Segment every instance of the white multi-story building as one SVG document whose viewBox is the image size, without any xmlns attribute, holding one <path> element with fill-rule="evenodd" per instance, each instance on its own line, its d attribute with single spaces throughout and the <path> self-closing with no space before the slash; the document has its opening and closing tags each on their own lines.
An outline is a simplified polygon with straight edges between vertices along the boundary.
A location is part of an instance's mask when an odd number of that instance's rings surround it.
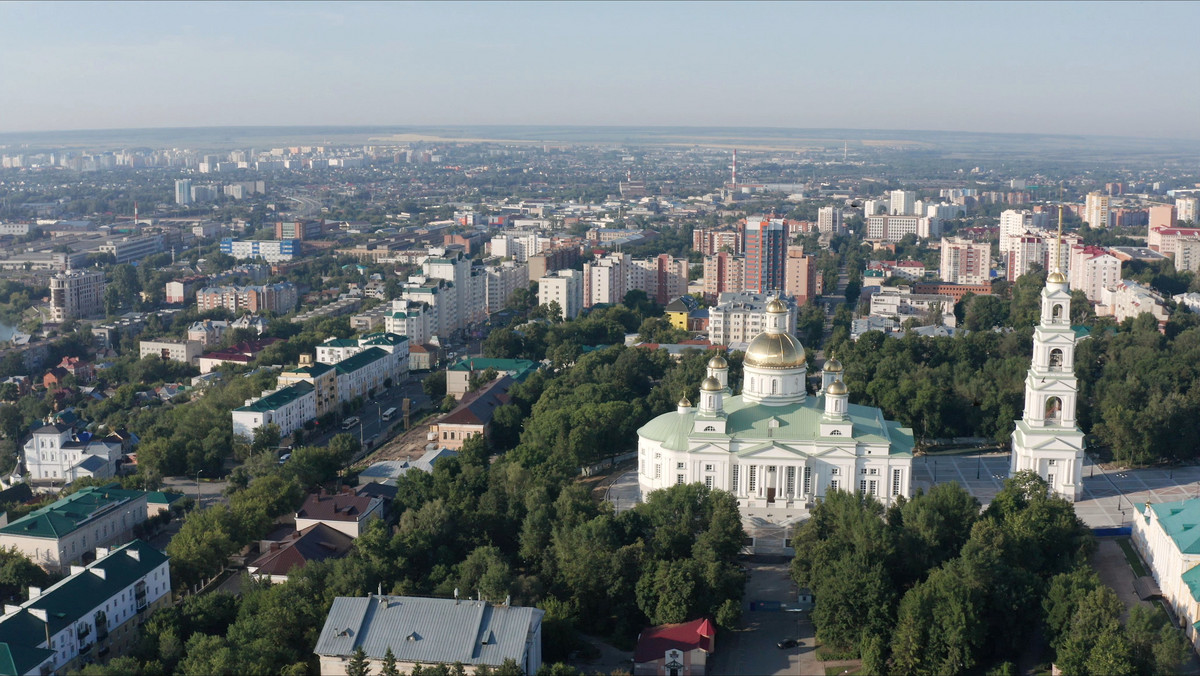
<svg viewBox="0 0 1200 676">
<path fill-rule="evenodd" d="M 507 232 L 492 238 L 490 245 L 491 255 L 503 258 L 509 258 L 520 263 L 526 263 L 529 256 L 541 253 L 544 245 L 548 240 L 542 238 L 535 232 Z"/>
<path fill-rule="evenodd" d="M 391 311 L 385 318 L 385 329 L 389 333 L 407 336 L 412 344 L 426 344 L 437 334 L 437 321 L 435 309 L 421 302 L 402 299 L 392 301 Z"/>
<path fill-rule="evenodd" d="M 915 206 L 916 193 L 911 191 L 897 190 L 892 190 L 889 196 L 889 215 L 900 216 L 916 215 Z"/>
<path fill-rule="evenodd" d="M 1171 243 L 1173 248 L 1174 264 L 1176 270 L 1181 271 L 1186 270 L 1194 272 L 1200 272 L 1200 237 L 1194 236 L 1172 238 Z"/>
<path fill-rule="evenodd" d="M 773 300 L 770 295 L 742 292 L 719 294 L 716 305 L 709 309 L 709 324 L 708 337 L 712 344 L 730 346 L 747 343 L 765 330 L 767 323 L 767 306 Z M 785 298 L 786 320 L 786 329 L 789 334 L 795 333 L 797 308 L 792 304 L 788 304 Z"/>
<path fill-rule="evenodd" d="M 31 586 L 29 599 L 19 604 L 6 604 L 0 623 L 0 642 L 5 648 L 8 673 L 27 674 L 74 673 L 90 662 L 120 656 L 137 643 L 141 626 L 151 614 L 171 602 L 171 583 L 168 557 L 142 540 L 135 540 L 116 548 L 95 547 L 95 561 L 83 566 L 71 566 L 69 576 L 44 590 Z"/>
<path fill-rule="evenodd" d="M 196 340 L 187 340 L 183 341 L 139 341 L 139 358 L 144 358 L 148 356 L 153 356 L 168 360 L 191 364 L 196 364 L 203 350 L 203 342 Z"/>
<path fill-rule="evenodd" d="M 50 280 L 50 309 L 51 321 L 60 323 L 72 318 L 81 318 L 104 314 L 104 299 L 105 283 L 103 270 L 73 270 L 56 274 Z"/>
<path fill-rule="evenodd" d="M 1010 248 L 1007 254 L 1006 279 L 1011 282 L 1030 270 L 1034 264 L 1045 265 L 1049 249 L 1046 242 L 1040 235 L 1024 235 L 1010 243 Z"/>
<path fill-rule="evenodd" d="M 867 217 L 866 230 L 866 239 L 873 240 L 895 242 L 910 234 L 922 239 L 941 235 L 941 223 L 939 219 L 920 216 L 875 215 Z"/>
<path fill-rule="evenodd" d="M 961 238 L 941 238 L 941 248 L 939 276 L 942 281 L 961 284 L 984 284 L 989 281 L 991 268 L 991 245 L 986 242 L 976 242 Z"/>
<path fill-rule="evenodd" d="M 529 288 L 528 265 L 513 261 L 504 261 L 497 265 L 490 265 L 485 267 L 486 280 L 487 312 L 493 314 L 504 310 L 511 296 L 519 289 Z"/>
<path fill-rule="evenodd" d="M 192 187 L 190 179 L 181 179 L 175 181 L 175 201 L 177 205 L 190 205 L 192 201 L 191 189 Z"/>
<path fill-rule="evenodd" d="M 232 256 L 240 260 L 261 258 L 267 262 L 272 263 L 291 260 L 301 253 L 301 240 L 290 239 L 284 240 L 238 240 L 230 238 L 226 238 L 221 240 L 220 247 L 221 253 Z"/>
<path fill-rule="evenodd" d="M 121 264 L 140 260 L 144 258 L 164 251 L 163 236 L 158 234 L 150 234 L 109 240 L 98 248 L 98 252 L 113 254 L 116 263 Z"/>
<path fill-rule="evenodd" d="M 1177 211 L 1177 220 L 1180 222 L 1189 222 L 1194 225 L 1200 225 L 1200 197 L 1192 195 L 1190 196 L 1181 196 L 1175 199 L 1175 203 Z"/>
<path fill-rule="evenodd" d="M 701 483 L 711 489 L 729 491 L 736 497 L 743 522 L 756 552 L 786 553 L 788 526 L 805 517 L 816 500 L 836 491 L 860 491 L 888 505 L 911 494 L 913 431 L 885 419 L 877 408 L 849 404 L 841 366 L 834 358 L 827 363 L 819 396 L 807 397 L 805 350 L 788 330 L 789 309 L 777 300 L 767 303 L 765 329 L 750 341 L 744 361 L 742 394 L 733 396 L 728 384 L 728 365 L 722 357 L 711 358 L 696 406 L 685 398 L 679 402 L 677 410 L 657 417 L 638 430 L 638 482 L 643 495 L 678 484 Z"/>
<path fill-rule="evenodd" d="M 409 368 L 410 346 L 410 337 L 389 332 L 379 332 L 364 335 L 356 339 L 341 339 L 331 338 L 316 347 L 316 362 L 329 365 L 337 365 L 372 348 L 377 348 L 389 354 L 391 358 L 383 362 L 371 361 L 375 368 L 383 369 L 381 380 L 390 379 L 395 383 L 407 378 Z"/>
<path fill-rule="evenodd" d="M 621 303 L 629 290 L 630 276 L 632 264 L 630 254 L 612 253 L 597 259 L 593 262 L 583 264 L 583 307 L 591 307 L 597 304 L 616 304 Z"/>
<path fill-rule="evenodd" d="M 1089 224 L 1092 228 L 1107 228 L 1110 224 L 1110 197 L 1097 192 L 1093 192 L 1086 195 L 1085 208 L 1083 220 Z"/>
<path fill-rule="evenodd" d="M 1103 290 L 1120 282 L 1122 262 L 1105 249 L 1093 246 L 1075 246 L 1070 249 L 1070 289 L 1083 291 L 1089 300 L 1097 303 L 1102 300 Z"/>
<path fill-rule="evenodd" d="M 400 355 L 389 353 L 377 346 L 372 346 L 333 365 L 337 373 L 337 388 L 339 401 L 347 402 L 359 397 L 365 400 L 386 387 L 386 381 L 390 379 L 395 384 L 400 370 Z"/>
<path fill-rule="evenodd" d="M 912 294 L 909 286 L 900 287 L 883 287 L 871 296 L 869 315 L 878 317 L 895 318 L 902 322 L 906 319 L 926 317 L 935 305 L 941 305 L 942 325 L 950 327 L 956 326 L 956 318 L 954 314 L 954 296 L 935 294 Z"/>
<path fill-rule="evenodd" d="M 1073 502 L 1082 496 L 1082 475 L 1085 434 L 1076 426 L 1077 382 L 1074 372 L 1074 353 L 1076 336 L 1070 324 L 1070 292 L 1067 277 L 1059 270 L 1048 274 L 1046 285 L 1041 294 L 1041 319 L 1035 330 L 1032 364 L 1026 379 L 1024 418 L 1017 421 L 1012 437 L 1011 473 L 1031 469 L 1047 482 L 1052 491 Z"/>
<path fill-rule="evenodd" d="M 449 284 L 442 294 L 454 294 L 453 306 L 456 315 L 452 320 L 450 330 L 463 329 L 487 319 L 487 307 L 486 276 L 482 269 L 474 269 L 470 258 L 460 251 L 456 252 L 436 248 L 430 250 L 430 256 L 423 261 L 422 266 L 425 278 L 445 281 Z"/>
<path fill-rule="evenodd" d="M 278 426 L 281 437 L 287 437 L 308 422 L 316 418 L 316 397 L 314 385 L 305 381 L 300 381 L 246 401 L 244 406 L 234 409 L 231 414 L 234 435 L 253 440 L 255 430 L 261 427 L 273 424 Z"/>
<path fill-rule="evenodd" d="M 66 572 L 70 565 L 80 561 L 96 547 L 125 543 L 131 539 L 133 527 L 145 521 L 151 515 L 147 492 L 106 487 L 88 486 L 48 505 L 36 509 L 25 516 L 0 527 L 0 548 L 13 548 L 29 557 L 33 562 L 50 571 Z"/>
<path fill-rule="evenodd" d="M 1162 297 L 1152 289 L 1132 280 L 1121 280 L 1114 285 L 1104 289 L 1099 302 L 1095 308 L 1096 316 L 1111 316 L 1119 323 L 1126 319 L 1135 318 L 1143 313 L 1149 313 L 1156 319 L 1161 330 L 1169 319 L 1169 314 L 1164 306 Z"/>
<path fill-rule="evenodd" d="M 1192 498 L 1158 503 L 1137 503 L 1133 504 L 1132 542 L 1147 565 L 1163 597 L 1180 620 L 1185 634 L 1195 647 L 1200 641 L 1200 595 L 1200 552 L 1194 528 L 1200 517 L 1200 499 Z"/>
<path fill-rule="evenodd" d="M 541 277 L 538 281 L 538 301 L 540 305 L 558 304 L 563 320 L 569 320 L 577 317 L 583 306 L 583 274 L 579 271 L 566 269 Z"/>
<path fill-rule="evenodd" d="M 423 305 L 428 315 L 429 334 L 444 337 L 448 337 L 460 327 L 458 321 L 457 294 L 447 292 L 447 283 L 442 280 L 432 280 L 421 277 L 410 277 L 403 289 L 401 300 L 408 301 L 410 305 L 415 304 Z"/>
<path fill-rule="evenodd" d="M 68 426 L 46 425 L 35 430 L 23 448 L 23 461 L 29 476 L 36 481 L 58 481 L 63 485 L 85 477 L 104 478 L 115 475 L 116 464 L 122 456 L 122 443 L 85 435 L 83 439 L 78 438 Z"/>
<path fill-rule="evenodd" d="M 841 208 L 834 206 L 827 206 L 819 209 L 818 214 L 817 225 L 818 231 L 822 233 L 840 234 L 844 233 L 843 212 Z"/>
</svg>

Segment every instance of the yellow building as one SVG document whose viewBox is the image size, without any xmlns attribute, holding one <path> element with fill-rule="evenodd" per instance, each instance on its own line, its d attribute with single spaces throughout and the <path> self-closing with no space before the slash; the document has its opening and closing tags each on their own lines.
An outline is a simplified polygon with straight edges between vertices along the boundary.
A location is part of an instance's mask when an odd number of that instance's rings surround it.
<svg viewBox="0 0 1200 676">
<path fill-rule="evenodd" d="M 698 308 L 698 302 L 691 296 L 682 296 L 672 301 L 665 307 L 665 314 L 673 328 L 687 331 L 689 327 L 688 321 L 690 313 Z"/>
<path fill-rule="evenodd" d="M 338 403 L 337 378 L 336 369 L 332 366 L 314 361 L 311 354 L 301 354 L 299 366 L 281 372 L 278 377 L 278 386 L 282 387 L 300 382 L 307 382 L 313 385 L 316 398 L 316 416 L 320 418 L 327 413 L 333 412 Z"/>
</svg>

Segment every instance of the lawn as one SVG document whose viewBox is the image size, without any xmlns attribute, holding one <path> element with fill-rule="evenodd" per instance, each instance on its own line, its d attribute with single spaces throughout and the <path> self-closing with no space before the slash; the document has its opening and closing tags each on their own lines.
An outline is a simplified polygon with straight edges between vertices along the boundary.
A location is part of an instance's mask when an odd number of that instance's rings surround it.
<svg viewBox="0 0 1200 676">
<path fill-rule="evenodd" d="M 1117 540 L 1118 544 L 1124 553 L 1125 557 L 1135 574 L 1139 577 L 1150 575 L 1142 563 L 1139 556 L 1134 550 L 1129 538 L 1125 537 Z"/>
</svg>

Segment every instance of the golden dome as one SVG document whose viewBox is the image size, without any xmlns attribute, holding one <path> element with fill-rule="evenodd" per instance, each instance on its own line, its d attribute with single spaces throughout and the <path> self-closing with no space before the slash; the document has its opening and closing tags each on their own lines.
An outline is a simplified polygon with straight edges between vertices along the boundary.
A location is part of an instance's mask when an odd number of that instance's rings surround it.
<svg viewBox="0 0 1200 676">
<path fill-rule="evenodd" d="M 728 368 L 728 363 L 722 356 L 716 355 L 710 359 L 707 366 L 712 369 L 724 369 Z"/>
<path fill-rule="evenodd" d="M 678 401 L 677 406 L 685 408 L 689 408 L 693 405 L 688 398 L 685 396 Z"/>
<path fill-rule="evenodd" d="M 831 356 L 830 359 L 825 362 L 823 369 L 825 372 L 832 373 L 839 373 L 844 371 L 843 365 L 836 358 Z"/>
<path fill-rule="evenodd" d="M 845 385 L 842 381 L 838 380 L 830 384 L 827 390 L 827 394 L 832 395 L 845 395 L 848 391 Z"/>
<path fill-rule="evenodd" d="M 756 367 L 787 369 L 801 367 L 806 363 L 804 350 L 799 341 L 791 335 L 786 333 L 761 333 L 751 341 L 746 351 L 744 364 Z"/>
<path fill-rule="evenodd" d="M 765 307 L 765 311 L 769 313 L 785 313 L 788 311 L 786 305 L 776 298 L 769 301 Z"/>
<path fill-rule="evenodd" d="M 702 383 L 700 387 L 701 391 L 714 392 L 718 392 L 723 389 L 719 381 L 715 377 L 709 376 Z"/>
<path fill-rule="evenodd" d="M 1065 283 L 1067 280 L 1065 276 L 1062 272 L 1057 271 L 1050 273 L 1047 279 L 1047 283 Z"/>
</svg>

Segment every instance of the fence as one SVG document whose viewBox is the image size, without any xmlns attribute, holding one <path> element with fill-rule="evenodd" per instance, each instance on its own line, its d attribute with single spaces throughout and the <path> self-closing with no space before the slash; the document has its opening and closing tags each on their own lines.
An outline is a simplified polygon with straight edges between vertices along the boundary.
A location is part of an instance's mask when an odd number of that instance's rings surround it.
<svg viewBox="0 0 1200 676">
<path fill-rule="evenodd" d="M 611 457 L 594 464 L 580 468 L 580 474 L 583 476 L 591 476 L 596 473 L 610 468 L 615 465 L 628 460 L 636 458 L 638 452 L 634 451 L 633 451 Z"/>
</svg>

